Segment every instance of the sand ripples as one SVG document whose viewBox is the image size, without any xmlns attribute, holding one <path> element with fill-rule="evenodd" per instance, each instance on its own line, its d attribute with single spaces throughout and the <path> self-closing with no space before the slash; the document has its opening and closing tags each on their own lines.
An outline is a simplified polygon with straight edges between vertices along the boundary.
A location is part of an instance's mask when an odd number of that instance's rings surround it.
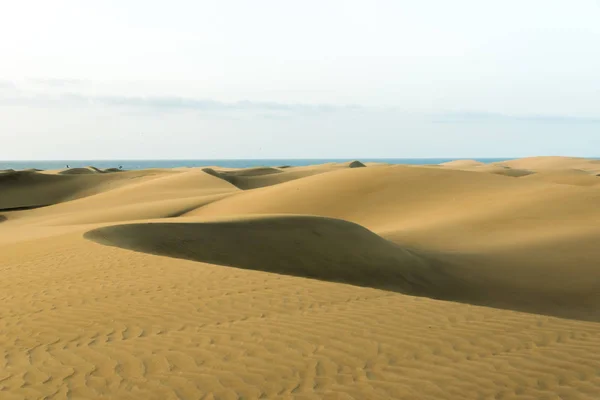
<svg viewBox="0 0 600 400">
<path fill-rule="evenodd" d="M 329 186 L 341 185 L 337 193 L 353 193 L 353 197 L 340 199 L 337 209 L 329 197 L 320 202 L 309 181 L 327 182 L 327 170 L 312 178 L 297 178 L 297 185 L 304 194 L 290 193 L 270 200 L 264 192 L 279 193 L 279 183 L 244 192 L 199 170 L 132 179 L 133 190 L 118 183 L 108 191 L 41 209 L 9 212 L 0 229 L 0 399 L 9 399 L 405 399 L 597 399 L 600 391 L 600 323 L 582 318 L 563 318 L 414 296 L 400 292 L 335 282 L 322 276 L 291 276 L 277 260 L 296 249 L 294 266 L 321 273 L 323 268 L 350 265 L 341 254 L 351 255 L 356 267 L 378 271 L 395 253 L 394 267 L 407 274 L 436 272 L 451 265 L 466 286 L 493 282 L 511 283 L 506 274 L 522 272 L 523 280 L 547 270 L 548 287 L 556 287 L 554 277 L 560 277 L 573 288 L 594 286 L 594 227 L 575 218 L 565 223 L 569 234 L 559 235 L 551 223 L 536 231 L 537 220 L 553 220 L 539 208 L 536 219 L 520 220 L 519 230 L 511 233 L 523 245 L 511 253 L 510 230 L 500 206 L 477 191 L 484 187 L 497 193 L 559 193 L 562 203 L 547 208 L 560 216 L 572 207 L 575 215 L 593 217 L 594 187 L 545 183 L 483 173 L 442 171 L 440 177 L 461 182 L 461 191 L 490 201 L 478 213 L 482 219 L 487 206 L 498 233 L 482 236 L 485 227 L 476 223 L 452 236 L 447 231 L 453 217 L 462 222 L 461 209 L 438 226 L 420 210 L 436 210 L 435 218 L 442 216 L 445 205 L 411 203 L 412 194 L 401 194 L 412 186 L 418 199 L 426 193 L 418 180 L 429 173 L 401 169 L 386 176 L 389 167 L 378 167 L 386 180 L 397 179 L 397 192 L 370 181 L 367 191 L 360 188 L 370 166 L 347 174 L 333 171 Z M 159 219 L 147 222 L 145 213 L 134 208 L 112 214 L 113 223 L 101 217 L 100 205 L 111 208 L 128 204 L 153 209 L 163 196 Z M 240 216 L 244 210 L 260 211 L 277 209 L 314 211 L 311 216 Z M 118 240 L 124 249 L 83 239 L 83 233 L 95 229 L 110 234 L 103 239 Z M 354 223 L 313 216 L 327 213 L 363 224 L 402 245 L 393 245 Z M 508 199 L 504 205 L 526 215 L 533 198 Z M 168 242 L 169 234 L 186 254 L 152 251 Z M 513 287 L 513 296 L 523 303 L 535 301 Z M 428 257 L 442 257 L 449 265 L 432 267 Z M 415 228 L 418 217 L 427 223 L 428 235 Z M 194 206 L 196 196 L 222 196 Z M 419 280 L 438 290 L 439 277 Z M 591 309 L 598 305 L 593 293 L 585 299 Z M 170 212 L 192 209 L 194 215 L 177 216 Z M 81 177 L 111 176 L 127 177 L 123 174 L 88 174 Z M 576 298 L 564 306 L 576 308 L 583 298 Z M 213 234 L 213 242 L 202 242 L 202 235 Z M 477 201 L 472 198 L 461 205 L 473 208 Z M 151 249 L 127 249 L 150 243 Z M 521 190 L 522 184 L 542 188 Z M 588 280 L 574 279 L 585 272 Z M 202 188 L 189 186 L 200 181 Z"/>
</svg>

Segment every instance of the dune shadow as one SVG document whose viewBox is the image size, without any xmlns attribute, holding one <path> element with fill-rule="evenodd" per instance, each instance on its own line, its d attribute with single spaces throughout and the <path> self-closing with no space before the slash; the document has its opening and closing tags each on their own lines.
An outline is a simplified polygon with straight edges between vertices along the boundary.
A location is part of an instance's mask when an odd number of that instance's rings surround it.
<svg viewBox="0 0 600 400">
<path fill-rule="evenodd" d="M 41 205 L 37 205 L 19 206 L 3 208 L 0 208 L 0 212 L 5 212 L 20 211 L 31 210 L 39 208 L 47 207 L 53 204 L 43 204 Z"/>
<path fill-rule="evenodd" d="M 421 293 L 430 285 L 426 278 L 432 271 L 424 260 L 358 225 L 344 221 L 320 217 L 285 216 L 199 223 L 152 223 L 121 225 L 99 228 L 85 233 L 84 238 L 106 245 L 114 246 L 141 252 L 245 269 L 268 272 L 410 293 Z"/>
<path fill-rule="evenodd" d="M 233 185 L 241 190 L 249 190 L 274 185 L 312 175 L 318 172 L 296 170 L 296 173 L 289 169 L 293 167 L 286 165 L 278 167 L 261 167 L 247 168 L 235 170 L 218 170 L 211 168 L 203 168 L 202 171 L 210 175 L 225 181 Z M 345 164 L 346 168 L 364 168 L 367 166 L 359 161 L 353 161 Z"/>
<path fill-rule="evenodd" d="M 350 162 L 348 165 L 349 168 L 363 168 L 367 166 L 361 162 L 357 160 Z"/>
<path fill-rule="evenodd" d="M 103 172 L 94 167 L 81 167 L 79 168 L 68 168 L 59 172 L 58 171 L 58 175 L 79 175 L 98 174 Z"/>
<path fill-rule="evenodd" d="M 202 171 L 210 175 L 223 180 L 231 184 L 241 190 L 246 190 L 256 188 L 256 183 L 253 184 L 253 180 L 260 180 L 266 178 L 270 175 L 279 174 L 284 172 L 276 168 L 266 167 L 257 167 L 231 171 L 219 171 L 212 168 L 203 168 Z M 262 185 L 270 186 L 270 184 L 263 183 L 263 184 L 257 186 L 264 186 Z"/>
<path fill-rule="evenodd" d="M 590 321 L 600 321 L 600 314 L 595 306 L 591 308 L 555 294 L 519 289 L 520 282 L 507 285 L 483 278 L 478 280 L 471 277 L 478 268 L 464 268 L 462 257 L 403 248 L 354 223 L 330 218 L 306 216 L 263 216 L 250 218 L 196 223 L 149 223 L 120 225 L 98 228 L 84 234 L 85 238 L 101 244 L 140 252 L 225 266 L 342 283 L 482 306 Z"/>
</svg>

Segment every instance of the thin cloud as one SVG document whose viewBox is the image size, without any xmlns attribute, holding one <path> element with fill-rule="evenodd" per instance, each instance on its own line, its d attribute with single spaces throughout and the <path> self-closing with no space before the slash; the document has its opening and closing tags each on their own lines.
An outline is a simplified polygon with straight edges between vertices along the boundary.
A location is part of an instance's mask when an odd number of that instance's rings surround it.
<svg viewBox="0 0 600 400">
<path fill-rule="evenodd" d="M 75 79 L 65 79 L 43 78 L 35 78 L 27 80 L 30 83 L 41 86 L 56 88 L 60 88 L 77 86 L 82 85 L 86 83 L 86 81 Z"/>
<path fill-rule="evenodd" d="M 38 93 L 19 90 L 12 93 L 0 95 L 0 103 L 6 105 L 47 106 L 104 106 L 122 108 L 134 108 L 157 112 L 162 112 L 184 110 L 209 111 L 254 111 L 263 112 L 315 114 L 328 113 L 346 109 L 355 109 L 359 106 L 352 105 L 342 106 L 323 104 L 310 104 L 244 101 L 232 102 L 222 102 L 209 99 L 199 99 L 179 97 L 151 96 L 147 97 L 137 96 L 92 96 L 76 93 L 64 93 L 56 94 Z"/>
<path fill-rule="evenodd" d="M 501 123 L 506 122 L 530 122 L 541 123 L 564 124 L 595 124 L 600 123 L 600 118 L 563 115 L 525 114 L 527 115 L 512 115 L 488 112 L 474 112 L 467 111 L 463 112 L 454 112 L 435 114 L 430 114 L 431 121 L 435 123 L 450 124 L 489 122 Z"/>
<path fill-rule="evenodd" d="M 37 92 L 29 90 L 23 90 L 10 81 L 0 81 L 0 105 L 16 105 L 34 107 L 93 107 L 98 106 L 116 108 L 119 112 L 150 113 L 159 113 L 183 111 L 194 111 L 224 116 L 247 112 L 265 119 L 284 119 L 296 115 L 320 115 L 341 112 L 356 113 L 366 111 L 379 111 L 409 118 L 416 115 L 395 107 L 366 107 L 358 105 L 307 104 L 274 102 L 258 102 L 246 100 L 235 102 L 223 102 L 210 99 L 203 99 L 168 96 L 93 96 L 75 92 Z M 563 115 L 542 115 L 538 114 L 512 115 L 490 112 L 468 111 L 438 113 L 422 113 L 420 118 L 439 124 L 500 123 L 523 122 L 553 124 L 600 124 L 600 118 Z M 78 84 L 84 81 L 46 79 L 42 81 L 55 88 Z"/>
<path fill-rule="evenodd" d="M 261 111 L 284 112 L 321 113 L 333 112 L 345 108 L 345 106 L 338 106 L 323 104 L 306 104 L 288 103 L 243 101 L 233 102 L 223 102 L 207 99 L 198 99 L 175 97 L 138 97 L 116 96 L 103 96 L 99 97 L 88 98 L 82 97 L 81 100 L 90 101 L 94 103 L 113 106 L 139 107 L 163 110 L 178 110 L 223 111 Z"/>
</svg>

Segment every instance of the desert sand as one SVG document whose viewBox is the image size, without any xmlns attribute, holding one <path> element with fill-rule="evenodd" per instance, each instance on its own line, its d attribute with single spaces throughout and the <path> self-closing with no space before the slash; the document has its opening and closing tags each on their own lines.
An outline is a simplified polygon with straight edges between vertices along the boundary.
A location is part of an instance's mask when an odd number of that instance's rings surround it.
<svg viewBox="0 0 600 400">
<path fill-rule="evenodd" d="M 535 157 L 491 164 L 465 160 L 434 166 L 391 165 L 355 162 L 298 167 L 153 169 L 138 171 L 100 170 L 94 167 L 55 171 L 0 171 L 0 399 L 600 399 L 600 160 L 559 157 Z"/>
</svg>

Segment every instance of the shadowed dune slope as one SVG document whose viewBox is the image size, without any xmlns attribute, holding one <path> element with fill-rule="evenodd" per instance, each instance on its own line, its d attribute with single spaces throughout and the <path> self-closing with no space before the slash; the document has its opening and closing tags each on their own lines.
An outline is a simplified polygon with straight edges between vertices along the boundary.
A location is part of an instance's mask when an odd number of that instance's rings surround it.
<svg viewBox="0 0 600 400">
<path fill-rule="evenodd" d="M 204 168 L 203 171 L 211 175 L 222 179 L 243 190 L 247 190 L 271 186 L 315 175 L 342 169 L 365 167 L 365 165 L 359 161 L 344 163 L 334 163 L 312 166 L 276 168 L 252 168 L 236 170 L 222 170 L 211 168 Z"/>
<path fill-rule="evenodd" d="M 582 320 L 600 321 L 600 249 L 597 245 L 600 241 L 600 230 L 575 232 L 571 235 L 560 235 L 558 230 L 553 230 L 554 235 L 539 238 L 539 232 L 529 232 L 530 237 L 522 242 L 518 239 L 499 245 L 487 247 L 483 245 L 473 247 L 467 251 L 433 252 L 419 251 L 422 255 L 426 256 L 435 265 L 443 265 L 444 272 L 451 277 L 448 282 L 460 282 L 462 290 L 442 295 L 449 299 L 475 304 Z M 383 236 L 396 243 L 414 243 L 417 238 L 407 239 L 405 233 L 401 235 L 393 234 Z M 428 244 L 428 239 L 422 239 L 419 247 Z M 457 230 L 454 235 L 462 235 Z M 469 239 L 463 235 L 463 240 Z"/>
<path fill-rule="evenodd" d="M 154 177 L 155 172 L 148 171 L 133 171 L 116 174 L 91 173 L 81 174 L 63 174 L 31 171 L 8 171 L 0 174 L 0 209 L 30 208 L 55 204 L 106 192 L 116 188 L 129 185 L 147 177 Z"/>
<path fill-rule="evenodd" d="M 272 167 L 250 167 L 252 168 L 247 168 L 233 169 L 225 170 L 223 173 L 229 176 L 261 176 L 282 173 L 279 169 Z"/>
<path fill-rule="evenodd" d="M 361 226 L 345 221 L 327 218 L 304 216 L 262 216 L 249 218 L 240 218 L 199 223 L 161 223 L 120 225 L 100 228 L 86 233 L 85 237 L 100 243 L 137 251 L 205 262 L 215 264 L 353 284 L 420 294 L 430 282 L 431 269 L 422 258 L 385 240 Z"/>
<path fill-rule="evenodd" d="M 600 272 L 597 261 L 600 257 L 600 251 L 596 245 L 600 237 L 600 232 L 590 234 L 508 246 L 499 246 L 479 252 L 455 252 L 447 253 L 397 245 L 403 240 L 391 235 L 389 241 L 356 224 L 341 220 L 322 217 L 287 215 L 263 215 L 248 217 L 241 216 L 191 223 L 151 223 L 131 224 L 103 227 L 87 232 L 84 237 L 102 244 L 147 253 L 234 267 L 357 285 L 434 298 L 584 320 L 600 321 Z M 564 265 L 570 265 L 569 271 L 565 271 Z"/>
<path fill-rule="evenodd" d="M 361 162 L 357 160 L 350 162 L 348 166 L 350 168 L 362 168 L 367 166 Z"/>
<path fill-rule="evenodd" d="M 198 169 L 194 169 L 186 171 L 171 173 L 145 171 L 135 179 L 120 180 L 121 186 L 116 185 L 110 190 L 36 210 L 15 213 L 15 218 L 34 219 L 54 225 L 59 224 L 77 224 L 127 221 L 141 219 L 173 217 L 198 208 L 208 203 L 239 191 L 236 187 L 227 182 L 206 173 Z M 121 177 L 132 176 L 133 171 L 116 174 L 97 175 Z M 96 175 L 86 175 L 87 178 L 94 178 Z M 48 175 L 52 178 L 60 177 L 57 175 Z"/>
<path fill-rule="evenodd" d="M 88 167 L 74 168 L 70 168 L 58 171 L 57 173 L 60 175 L 71 175 L 92 174 L 102 173 L 104 172 L 99 169 L 95 167 L 89 166 Z"/>
<path fill-rule="evenodd" d="M 539 172 L 533 175 L 525 177 L 528 179 L 551 183 L 581 186 L 591 186 L 600 184 L 600 178 L 594 173 L 576 169 L 562 169 L 564 170 L 545 171 Z"/>
<path fill-rule="evenodd" d="M 495 165 L 491 165 L 485 164 L 469 166 L 470 165 L 465 166 L 450 164 L 442 164 L 443 168 L 449 169 L 475 172 L 486 173 L 501 175 L 512 177 L 520 177 L 535 174 L 535 172 L 533 171 L 521 169 L 511 168 L 507 166 Z"/>
<path fill-rule="evenodd" d="M 472 170 L 478 172 L 484 172 L 512 177 L 522 177 L 531 175 L 536 173 L 528 170 L 514 168 L 502 167 L 487 166 L 483 166 Z"/>
<path fill-rule="evenodd" d="M 547 235 L 532 235 L 529 241 L 509 241 L 480 251 L 466 254 L 467 257 L 473 257 L 471 264 L 472 270 L 478 269 L 479 274 L 486 277 L 494 277 L 493 281 L 518 288 L 526 288 L 562 298 L 565 304 L 583 303 L 586 298 L 590 307 L 596 309 L 596 316 L 600 316 L 600 245 L 600 228 L 575 230 L 560 235 L 558 229 Z M 469 266 L 468 261 L 461 265 Z"/>
<path fill-rule="evenodd" d="M 102 224 L 110 222 L 125 222 L 143 220 L 171 218 L 175 218 L 192 210 L 197 210 L 199 208 L 233 194 L 230 192 L 179 198 L 147 201 L 136 204 L 127 203 L 122 205 L 115 205 L 108 207 L 100 207 L 96 209 L 61 213 L 49 213 L 43 219 L 44 224 L 49 225 L 73 225 Z"/>
<path fill-rule="evenodd" d="M 361 225 L 405 248 L 415 249 L 429 260 L 435 259 L 434 265 L 450 279 L 446 283 L 459 289 L 442 292 L 437 288 L 429 292 L 430 296 L 507 308 L 586 319 L 599 319 L 597 310 L 600 306 L 600 247 L 592 245 L 600 239 L 600 191 L 594 188 L 555 184 L 480 173 L 440 169 L 394 166 L 337 171 L 240 194 L 220 200 L 188 213 L 187 217 L 202 218 L 246 214 L 305 214 L 344 219 Z"/>
</svg>

